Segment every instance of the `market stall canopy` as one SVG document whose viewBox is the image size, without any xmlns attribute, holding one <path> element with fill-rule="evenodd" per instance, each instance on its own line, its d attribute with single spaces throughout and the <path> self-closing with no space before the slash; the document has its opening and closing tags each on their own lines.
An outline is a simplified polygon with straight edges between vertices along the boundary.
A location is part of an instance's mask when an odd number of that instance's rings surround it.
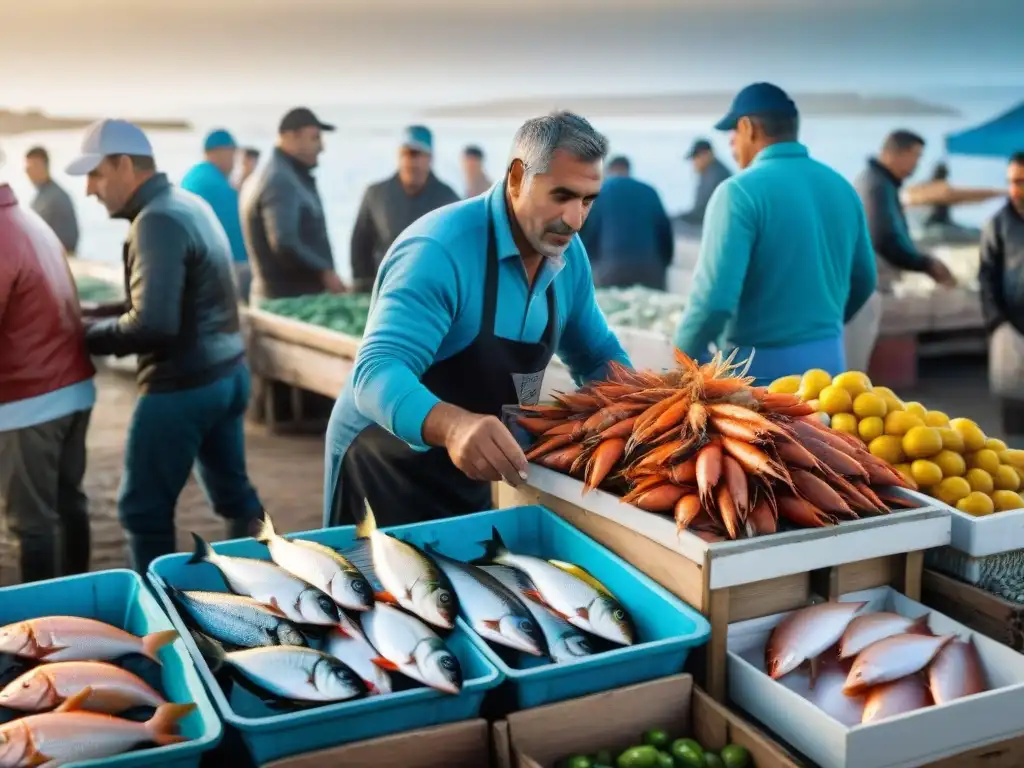
<svg viewBox="0 0 1024 768">
<path fill-rule="evenodd" d="M 946 136 L 946 145 L 948 153 L 1004 158 L 1008 158 L 1016 152 L 1024 151 L 1024 101 L 1014 108 L 982 125 L 957 133 Z"/>
</svg>

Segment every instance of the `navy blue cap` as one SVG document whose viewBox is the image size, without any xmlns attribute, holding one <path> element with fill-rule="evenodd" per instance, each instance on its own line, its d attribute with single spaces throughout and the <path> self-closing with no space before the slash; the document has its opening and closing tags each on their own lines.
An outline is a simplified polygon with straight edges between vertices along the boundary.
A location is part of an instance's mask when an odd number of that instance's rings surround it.
<svg viewBox="0 0 1024 768">
<path fill-rule="evenodd" d="M 433 153 L 432 133 L 426 126 L 420 125 L 411 125 L 404 129 L 402 137 L 402 146 L 415 151 L 429 154 Z"/>
<path fill-rule="evenodd" d="M 714 126 L 716 130 L 725 131 L 734 130 L 739 119 L 746 116 L 761 114 L 772 114 L 784 116 L 798 116 L 798 111 L 796 105 L 782 89 L 770 83 L 762 82 L 749 85 L 742 89 L 735 97 L 728 113 Z"/>
<path fill-rule="evenodd" d="M 231 134 L 226 129 L 217 129 L 210 132 L 207 136 L 204 142 L 204 151 L 208 152 L 212 150 L 224 148 L 237 148 L 237 143 Z"/>
</svg>

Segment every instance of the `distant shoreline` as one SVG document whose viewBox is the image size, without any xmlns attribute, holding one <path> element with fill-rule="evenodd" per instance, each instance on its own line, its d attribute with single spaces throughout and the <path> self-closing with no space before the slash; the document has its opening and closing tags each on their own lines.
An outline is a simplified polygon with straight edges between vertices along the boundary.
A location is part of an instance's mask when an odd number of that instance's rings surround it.
<svg viewBox="0 0 1024 768">
<path fill-rule="evenodd" d="M 722 91 L 635 95 L 541 97 L 506 99 L 433 107 L 422 111 L 423 116 L 440 118 L 461 117 L 520 117 L 545 113 L 555 109 L 566 109 L 590 116 L 661 116 L 722 115 L 728 108 L 735 93 Z M 937 116 L 960 117 L 961 113 L 950 106 L 906 96 L 875 96 L 846 92 L 817 92 L 792 94 L 803 116 Z"/>
<path fill-rule="evenodd" d="M 81 129 L 95 122 L 98 118 L 52 116 L 38 110 L 19 111 L 0 109 L 0 135 L 13 135 L 34 132 Z M 132 121 L 144 130 L 187 131 L 192 129 L 191 123 L 185 120 L 171 119 L 162 120 L 146 119 Z"/>
</svg>

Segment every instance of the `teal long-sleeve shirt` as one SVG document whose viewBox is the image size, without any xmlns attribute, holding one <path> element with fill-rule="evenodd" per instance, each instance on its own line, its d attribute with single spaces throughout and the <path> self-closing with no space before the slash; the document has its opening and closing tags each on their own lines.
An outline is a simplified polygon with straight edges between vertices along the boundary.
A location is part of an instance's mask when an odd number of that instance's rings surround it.
<svg viewBox="0 0 1024 768">
<path fill-rule="evenodd" d="M 841 336 L 845 322 L 859 310 L 875 290 L 877 279 L 875 260 L 863 206 L 853 186 L 831 168 L 810 158 L 803 144 L 787 141 L 764 148 L 748 168 L 722 183 L 713 194 L 705 216 L 700 253 L 688 304 L 675 334 L 675 346 L 693 357 L 705 356 L 712 341 L 726 349 L 738 347 L 784 347 Z"/>
<path fill-rule="evenodd" d="M 237 264 L 248 261 L 241 228 L 238 192 L 224 173 L 211 162 L 204 161 L 191 168 L 182 179 L 181 188 L 202 198 L 210 205 L 225 231 L 230 245 L 233 259 Z"/>
</svg>

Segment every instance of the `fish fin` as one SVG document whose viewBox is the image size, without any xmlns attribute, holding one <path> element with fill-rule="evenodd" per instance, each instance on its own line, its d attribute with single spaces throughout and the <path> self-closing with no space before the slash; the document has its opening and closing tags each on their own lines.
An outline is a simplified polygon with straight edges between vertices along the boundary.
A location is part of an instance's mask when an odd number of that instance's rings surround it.
<svg viewBox="0 0 1024 768">
<path fill-rule="evenodd" d="M 166 630 L 149 634 L 142 638 L 142 641 L 140 653 L 158 664 L 162 664 L 158 654 L 161 649 L 175 641 L 179 636 L 177 630 Z"/>
<path fill-rule="evenodd" d="M 383 657 L 375 657 L 370 661 L 379 668 L 391 672 L 396 672 L 399 670 L 399 666 L 393 662 Z"/>
<path fill-rule="evenodd" d="M 480 623 L 482 623 L 484 627 L 493 631 L 498 631 L 500 627 L 500 622 L 497 620 L 484 620 Z"/>
<path fill-rule="evenodd" d="M 190 629 L 190 634 L 198 649 L 210 668 L 211 672 L 215 674 L 220 670 L 223 665 L 226 656 L 226 652 L 222 644 L 218 641 L 208 636 L 204 633 Z"/>
<path fill-rule="evenodd" d="M 368 502 L 364 502 L 365 509 L 363 518 L 356 526 L 356 539 L 363 539 L 369 538 L 372 533 L 377 530 L 377 526 L 374 513 Z"/>
<path fill-rule="evenodd" d="M 926 635 L 933 635 L 929 625 L 929 621 L 930 613 L 926 613 L 910 624 L 907 629 L 907 633 Z"/>
<path fill-rule="evenodd" d="M 164 746 L 189 740 L 177 734 L 177 723 L 197 708 L 194 703 L 181 704 L 175 703 L 167 703 L 158 707 L 152 718 L 145 723 L 145 727 L 152 741 L 160 746 Z"/>
<path fill-rule="evenodd" d="M 398 606 L 398 601 L 394 595 L 387 591 L 379 591 L 374 594 L 375 599 L 380 602 L 387 603 Z"/>
<path fill-rule="evenodd" d="M 583 607 L 578 608 L 576 612 L 577 616 L 581 618 L 586 621 L 589 621 L 589 611 L 587 607 L 583 606 Z"/>
<path fill-rule="evenodd" d="M 212 553 L 210 545 L 198 534 L 194 532 L 190 532 L 194 542 L 194 552 L 191 558 L 188 560 L 188 564 L 196 564 L 208 561 Z"/>
<path fill-rule="evenodd" d="M 485 553 L 482 559 L 487 562 L 496 562 L 496 559 L 509 552 L 503 541 L 496 527 L 492 526 L 492 536 L 490 540 L 478 542 L 485 548 Z"/>
<path fill-rule="evenodd" d="M 81 690 L 64 700 L 54 711 L 54 713 L 61 713 L 70 712 L 82 709 L 85 702 L 91 696 L 93 689 L 89 686 L 84 686 Z"/>
<path fill-rule="evenodd" d="M 809 661 L 809 688 L 813 690 L 819 674 L 821 661 L 820 660 L 820 656 L 814 656 Z"/>
<path fill-rule="evenodd" d="M 19 764 L 29 768 L 56 768 L 61 765 L 61 761 L 56 758 L 51 758 L 35 749 L 34 745 L 30 744 L 29 747 L 31 754 Z"/>
<path fill-rule="evenodd" d="M 546 606 L 548 605 L 538 590 L 534 589 L 522 589 L 522 595 L 535 603 Z"/>
<path fill-rule="evenodd" d="M 261 524 L 261 528 L 255 537 L 258 542 L 266 544 L 277 536 L 275 528 L 269 515 L 265 511 Z"/>
<path fill-rule="evenodd" d="M 332 625 L 331 629 L 336 632 L 341 636 L 345 638 L 350 638 L 354 636 L 352 632 L 348 627 L 341 623 L 337 623 L 339 624 Z"/>
</svg>

